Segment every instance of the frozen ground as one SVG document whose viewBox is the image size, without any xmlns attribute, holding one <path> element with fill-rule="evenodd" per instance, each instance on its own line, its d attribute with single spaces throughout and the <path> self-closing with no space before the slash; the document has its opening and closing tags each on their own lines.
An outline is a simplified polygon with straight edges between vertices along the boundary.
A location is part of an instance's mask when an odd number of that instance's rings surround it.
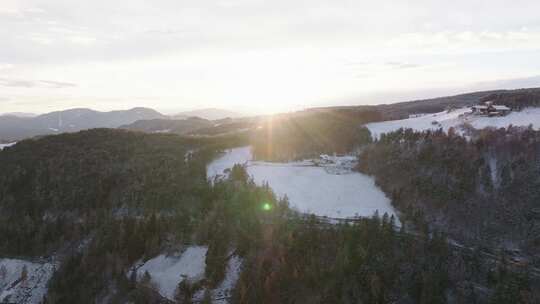
<svg viewBox="0 0 540 304">
<path fill-rule="evenodd" d="M 471 115 L 465 114 L 471 111 L 469 108 L 461 108 L 448 113 L 446 111 L 433 114 L 429 114 L 401 120 L 387 121 L 367 124 L 366 127 L 371 131 L 373 138 L 379 138 L 381 134 L 391 132 L 403 128 L 411 128 L 418 131 L 429 130 L 427 129 L 435 130 L 442 128 L 446 131 L 451 127 L 455 127 L 457 132 L 461 131 L 459 127 L 465 123 L 471 124 L 474 128 L 481 129 L 487 127 L 506 127 L 511 124 L 517 126 L 527 126 L 531 123 L 535 129 L 540 128 L 540 108 L 527 108 L 519 112 L 512 112 L 506 116 L 500 117 L 491 117 Z"/>
<path fill-rule="evenodd" d="M 372 216 L 377 210 L 381 216 L 386 212 L 390 215 L 396 214 L 389 201 L 385 195 L 374 183 L 372 178 L 362 174 L 345 170 L 328 170 L 327 165 L 314 166 L 312 161 L 288 163 L 278 163 L 250 162 L 251 155 L 249 146 L 231 150 L 208 166 L 211 170 L 207 173 L 209 178 L 222 174 L 226 168 L 231 168 L 235 163 L 247 164 L 247 171 L 260 186 L 265 180 L 279 197 L 288 196 L 291 207 L 303 212 L 336 218 L 345 218 L 357 216 Z"/>
<path fill-rule="evenodd" d="M 49 263 L 35 263 L 27 261 L 15 259 L 0 259 L 0 303 L 12 303 L 29 304 L 40 303 L 47 292 L 47 284 L 53 273 L 55 268 L 53 264 Z M 22 274 L 25 267 L 27 274 L 23 280 Z"/>
<path fill-rule="evenodd" d="M 210 181 L 217 177 L 222 177 L 226 175 L 225 170 L 232 168 L 236 164 L 246 164 L 251 158 L 251 152 L 250 147 L 243 147 L 239 148 L 235 148 L 227 151 L 221 156 L 210 163 L 207 167 L 207 177 Z"/>
<path fill-rule="evenodd" d="M 256 183 L 260 185 L 266 180 L 279 198 L 287 195 L 292 207 L 304 213 L 311 213 L 321 216 L 326 216 L 336 218 L 345 218 L 357 216 L 372 216 L 377 209 L 382 216 L 386 211 L 390 215 L 395 214 L 388 198 L 376 187 L 372 178 L 359 173 L 343 174 L 330 174 L 322 167 L 295 166 L 294 164 L 284 164 L 283 166 L 267 165 L 263 163 L 247 166 L 248 173 L 254 178 Z"/>
<path fill-rule="evenodd" d="M 158 288 L 158 292 L 164 297 L 173 300 L 176 288 L 180 282 L 186 278 L 195 281 L 203 279 L 205 271 L 205 260 L 207 251 L 207 247 L 203 246 L 190 246 L 179 256 L 170 256 L 160 255 L 146 262 L 137 269 L 137 276 L 140 281 L 146 271 L 151 275 L 152 281 Z"/>
<path fill-rule="evenodd" d="M 513 112 L 506 116 L 500 117 L 477 117 L 470 122 L 475 128 L 479 129 L 484 128 L 490 126 L 499 128 L 502 127 L 506 127 L 511 124 L 515 126 L 527 126 L 532 124 L 534 129 L 540 129 L 540 108 L 526 108 L 521 111 L 517 112 Z"/>
<path fill-rule="evenodd" d="M 214 299 L 213 304 L 224 304 L 228 303 L 227 298 L 231 296 L 231 293 L 235 286 L 240 276 L 242 263 L 242 259 L 236 256 L 232 256 L 229 260 L 227 265 L 226 274 L 224 279 L 217 288 L 212 291 L 212 298 Z"/>
<path fill-rule="evenodd" d="M 242 263 L 242 259 L 234 254 L 228 261 L 225 277 L 221 283 L 214 289 L 210 291 L 212 300 L 213 299 L 212 303 L 217 304 L 226 304 L 240 276 Z M 197 292 L 193 297 L 193 302 L 197 303 L 202 302 L 204 298 L 205 290 L 203 289 Z"/>
<path fill-rule="evenodd" d="M 5 147 L 9 147 L 14 145 L 17 143 L 15 142 L 11 143 L 3 144 L 0 144 L 0 150 L 4 149 Z"/>
</svg>

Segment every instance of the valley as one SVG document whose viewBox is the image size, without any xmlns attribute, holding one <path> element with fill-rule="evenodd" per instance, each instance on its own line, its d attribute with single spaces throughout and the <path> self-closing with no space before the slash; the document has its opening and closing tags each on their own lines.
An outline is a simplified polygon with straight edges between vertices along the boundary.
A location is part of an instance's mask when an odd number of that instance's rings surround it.
<svg viewBox="0 0 540 304">
<path fill-rule="evenodd" d="M 498 1 L 474 0 L 437 1 L 221 0 L 214 1 L 0 0 L 0 289 L 0 304 L 540 304 L 540 0 Z"/>
<path fill-rule="evenodd" d="M 189 119 L 170 122 L 141 120 L 132 125 L 142 130 L 96 129 L 26 139 L 4 146 L 0 154 L 0 283 L 0 300 L 21 303 L 119 303 L 317 303 L 361 301 L 368 303 L 506 303 L 509 298 L 521 297 L 532 303 L 538 298 L 540 256 L 538 204 L 540 135 L 537 108 L 527 105 L 499 118 L 468 114 L 470 107 L 455 108 L 428 114 L 419 112 L 406 119 L 385 120 L 372 109 L 319 109 L 266 117 L 212 121 Z M 181 126 L 175 132 L 164 132 L 165 124 Z"/>
</svg>

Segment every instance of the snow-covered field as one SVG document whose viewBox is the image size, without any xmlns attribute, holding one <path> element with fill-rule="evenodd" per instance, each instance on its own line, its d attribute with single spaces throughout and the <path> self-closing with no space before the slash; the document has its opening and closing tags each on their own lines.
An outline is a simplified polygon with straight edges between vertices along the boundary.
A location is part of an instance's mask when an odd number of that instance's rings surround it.
<svg viewBox="0 0 540 304">
<path fill-rule="evenodd" d="M 226 153 L 220 157 L 211 162 L 207 167 L 207 176 L 209 180 L 213 180 L 216 177 L 224 176 L 225 174 L 224 170 L 232 168 L 236 164 L 246 164 L 251 158 L 251 151 L 249 147 L 244 147 L 240 148 L 237 148 L 230 150 Z"/>
<path fill-rule="evenodd" d="M 521 111 L 517 112 L 511 112 L 509 115 L 501 117 L 476 117 L 470 122 L 474 128 L 481 129 L 487 127 L 495 127 L 499 128 L 503 127 L 507 127 L 511 124 L 515 126 L 527 126 L 532 124 L 534 129 L 540 129 L 540 108 L 526 108 Z"/>
<path fill-rule="evenodd" d="M 459 133 L 461 124 L 468 123 L 478 130 L 487 127 L 506 127 L 511 124 L 515 126 L 527 126 L 531 123 L 535 129 L 540 128 L 540 108 L 527 108 L 517 112 L 512 112 L 506 116 L 498 117 L 490 117 L 465 114 L 470 112 L 470 108 L 461 108 L 450 112 L 441 112 L 433 114 L 429 114 L 406 119 L 373 123 L 365 124 L 375 138 L 379 138 L 381 134 L 391 132 L 403 128 L 411 128 L 418 131 L 429 130 L 436 130 L 441 128 L 447 132 L 450 127 L 454 127 Z"/>
<path fill-rule="evenodd" d="M 14 303 L 29 304 L 40 303 L 47 292 L 47 283 L 52 276 L 55 268 L 53 264 L 49 263 L 37 263 L 15 259 L 0 259 L 0 303 Z M 26 278 L 23 278 L 23 269 L 26 269 Z"/>
<path fill-rule="evenodd" d="M 16 142 L 12 142 L 14 143 L 0 144 L 0 150 L 4 149 L 4 148 L 12 146 L 16 144 Z"/>
<path fill-rule="evenodd" d="M 168 299 L 173 300 L 177 286 L 180 282 L 186 278 L 193 281 L 201 280 L 204 276 L 205 270 L 205 263 L 207 247 L 203 246 L 190 246 L 179 256 L 170 256 L 160 255 L 152 259 L 147 261 L 137 269 L 137 277 L 139 281 L 147 271 L 151 277 L 151 281 L 155 284 L 160 294 Z"/>
<path fill-rule="evenodd" d="M 251 162 L 251 154 L 250 147 L 231 149 L 221 157 L 217 159 L 208 166 L 207 176 L 211 179 L 217 175 L 222 175 L 224 170 L 231 167 L 236 163 L 247 164 L 247 171 L 254 179 L 257 184 L 262 185 L 265 180 L 279 197 L 288 196 L 291 207 L 303 212 L 335 218 L 347 218 L 357 216 L 372 216 L 377 210 L 381 216 L 384 212 L 395 216 L 395 212 L 385 194 L 374 184 L 374 180 L 370 177 L 356 172 L 349 172 L 345 174 L 338 170 L 339 174 L 332 174 L 335 170 L 329 170 L 324 166 L 313 166 L 311 161 L 287 163 L 277 163 Z"/>
</svg>

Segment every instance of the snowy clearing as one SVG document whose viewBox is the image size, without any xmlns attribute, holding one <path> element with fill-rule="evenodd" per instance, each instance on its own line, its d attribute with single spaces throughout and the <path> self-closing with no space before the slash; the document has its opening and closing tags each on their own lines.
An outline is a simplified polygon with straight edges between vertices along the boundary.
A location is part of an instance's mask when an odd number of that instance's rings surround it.
<svg viewBox="0 0 540 304">
<path fill-rule="evenodd" d="M 4 148 L 12 146 L 16 144 L 16 142 L 12 142 L 14 143 L 0 144 L 0 150 L 4 149 Z"/>
<path fill-rule="evenodd" d="M 251 147 L 243 147 L 229 150 L 224 154 L 213 161 L 207 166 L 207 177 L 210 181 L 217 177 L 222 177 L 226 176 L 225 170 L 230 169 L 236 164 L 246 164 L 252 158 L 251 151 Z"/>
<path fill-rule="evenodd" d="M 147 261 L 137 269 L 137 279 L 141 280 L 146 271 L 150 274 L 152 283 L 155 283 L 159 293 L 164 297 L 173 300 L 178 284 L 186 278 L 193 281 L 201 280 L 204 276 L 205 270 L 205 263 L 207 247 L 203 246 L 190 246 L 179 256 L 172 256 L 160 255 L 152 259 Z"/>
<path fill-rule="evenodd" d="M 47 292 L 47 283 L 52 276 L 55 268 L 53 264 L 49 263 L 37 263 L 15 259 L 0 259 L 0 303 L 20 303 L 29 304 L 40 303 Z M 26 278 L 23 277 L 23 269 L 26 269 Z"/>
<path fill-rule="evenodd" d="M 495 127 L 499 128 L 508 126 L 511 124 L 515 126 L 527 126 L 532 124 L 534 128 L 540 129 L 540 108 L 527 108 L 517 112 L 512 112 L 506 116 L 498 117 L 491 117 L 475 115 L 468 115 L 471 109 L 467 107 L 448 112 L 447 111 L 431 114 L 423 115 L 406 119 L 373 123 L 365 124 L 371 133 L 373 138 L 379 138 L 381 134 L 398 130 L 400 128 L 411 128 L 418 131 L 443 129 L 445 132 L 451 127 L 456 128 L 456 131 L 460 131 L 460 126 L 467 122 L 475 128 L 480 129 L 487 127 Z"/>
<path fill-rule="evenodd" d="M 355 172 L 348 172 L 346 165 L 340 170 L 335 169 L 336 165 L 323 165 L 315 166 L 313 161 L 281 163 L 251 162 L 251 152 L 250 147 L 231 149 L 221 157 L 217 159 L 208 166 L 207 176 L 211 179 L 216 176 L 223 175 L 224 170 L 231 167 L 235 164 L 246 164 L 248 174 L 252 176 L 257 184 L 262 185 L 266 180 L 278 197 L 287 195 L 292 208 L 305 213 L 312 213 L 319 216 L 326 216 L 334 218 L 348 218 L 358 216 L 371 216 L 378 210 L 380 216 L 384 214 L 395 215 L 394 210 L 385 194 L 377 187 L 371 177 Z M 350 164 L 350 157 L 343 157 L 343 163 Z"/>
<path fill-rule="evenodd" d="M 157 134 L 162 133 L 169 133 L 173 130 L 169 129 L 161 129 L 163 130 L 158 130 L 151 132 L 154 133 L 159 133 Z"/>
</svg>

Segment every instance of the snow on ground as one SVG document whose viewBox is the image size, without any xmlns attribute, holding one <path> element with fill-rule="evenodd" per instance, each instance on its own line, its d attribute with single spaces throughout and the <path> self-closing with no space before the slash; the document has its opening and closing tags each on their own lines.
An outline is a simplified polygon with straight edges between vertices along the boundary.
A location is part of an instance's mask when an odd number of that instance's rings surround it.
<svg viewBox="0 0 540 304">
<path fill-rule="evenodd" d="M 197 150 L 195 149 L 190 149 L 186 151 L 184 155 L 184 162 L 188 162 L 192 158 L 194 154 Z"/>
<path fill-rule="evenodd" d="M 4 149 L 4 148 L 12 146 L 16 144 L 16 142 L 12 142 L 14 143 L 0 144 L 0 150 Z"/>
<path fill-rule="evenodd" d="M 171 129 L 161 129 L 163 130 L 158 130 L 151 132 L 154 133 L 170 133 L 171 131 Z"/>
<path fill-rule="evenodd" d="M 213 303 L 216 304 L 224 304 L 228 303 L 227 298 L 231 296 L 231 293 L 235 286 L 239 278 L 241 273 L 242 259 L 236 256 L 232 256 L 229 260 L 227 265 L 226 274 L 224 279 L 217 288 L 212 291 L 212 298 L 214 299 Z"/>
<path fill-rule="evenodd" d="M 395 214 L 390 201 L 379 188 L 375 186 L 374 180 L 370 177 L 359 173 L 354 173 L 341 175 L 329 174 L 323 167 L 312 167 L 288 165 L 280 166 L 267 166 L 263 164 L 247 166 L 247 171 L 254 179 L 256 183 L 260 185 L 267 181 L 279 198 L 287 195 L 292 207 L 302 212 L 335 218 L 345 218 L 357 216 L 372 216 L 377 209 L 381 215 L 386 212 L 390 215 Z"/>
<path fill-rule="evenodd" d="M 506 116 L 498 117 L 492 117 L 473 115 L 469 115 L 470 108 L 464 107 L 447 113 L 447 111 L 399 120 L 379 122 L 366 124 L 371 133 L 373 138 L 379 138 L 381 134 L 391 132 L 403 128 L 411 128 L 418 131 L 430 130 L 436 130 L 441 128 L 447 132 L 450 127 L 454 127 L 459 132 L 459 126 L 465 123 L 471 124 L 474 128 L 479 129 L 487 127 L 506 127 L 511 124 L 517 126 L 527 126 L 531 123 L 534 128 L 540 128 L 540 108 L 527 108 L 517 112 L 512 112 Z"/>
<path fill-rule="evenodd" d="M 212 180 L 216 177 L 223 177 L 227 174 L 224 171 L 231 168 L 236 164 L 244 164 L 251 160 L 251 147 L 242 147 L 240 148 L 236 148 L 229 150 L 223 155 L 210 163 L 207 167 L 207 179 Z"/>
<path fill-rule="evenodd" d="M 213 299 L 212 303 L 217 304 L 224 304 L 228 303 L 228 298 L 230 298 L 232 291 L 233 291 L 241 273 L 242 259 L 234 254 L 228 261 L 225 277 L 221 283 L 214 289 L 210 291 L 212 300 Z M 193 297 L 193 302 L 201 302 L 204 298 L 205 293 L 206 289 L 202 289 L 195 293 Z"/>
<path fill-rule="evenodd" d="M 540 129 L 540 108 L 526 108 L 521 111 L 517 112 L 512 112 L 506 116 L 498 117 L 493 117 L 477 116 L 470 122 L 474 128 L 481 129 L 487 127 L 496 127 L 498 128 L 507 127 L 511 124 L 515 126 L 527 126 L 532 124 L 534 129 Z"/>
<path fill-rule="evenodd" d="M 204 276 L 205 270 L 205 263 L 207 247 L 203 246 L 190 246 L 179 256 L 172 256 L 160 255 L 152 259 L 147 261 L 137 269 L 137 276 L 140 281 L 146 271 L 151 275 L 152 281 L 158 288 L 158 292 L 164 297 L 173 300 L 177 286 L 180 282 L 186 278 L 193 281 L 201 280 Z"/>
<path fill-rule="evenodd" d="M 55 268 L 52 263 L 37 263 L 15 259 L 0 259 L 0 303 L 14 303 L 27 304 L 40 303 L 47 292 L 47 283 L 52 276 Z M 25 279 L 22 278 L 23 269 L 26 269 L 27 274 Z"/>
<path fill-rule="evenodd" d="M 492 180 L 493 185 L 497 186 L 498 185 L 498 181 L 497 177 L 498 175 L 497 162 L 497 158 L 493 156 L 489 156 L 488 159 L 488 163 L 490 170 L 491 182 Z"/>
<path fill-rule="evenodd" d="M 411 128 L 418 131 L 429 130 L 436 130 L 442 127 L 446 132 L 450 127 L 454 127 L 459 124 L 459 116 L 471 111 L 467 108 L 460 108 L 462 109 L 455 110 L 449 113 L 446 111 L 433 114 L 423 115 L 418 117 L 414 117 L 406 119 L 389 121 L 379 122 L 366 124 L 366 126 L 370 131 L 373 138 L 379 138 L 381 134 L 391 132 L 403 128 Z"/>
<path fill-rule="evenodd" d="M 251 154 L 249 146 L 229 151 L 209 165 L 207 174 L 209 178 L 222 174 L 226 168 L 231 168 L 235 163 L 247 164 L 247 171 L 258 185 L 262 185 L 265 180 L 279 197 L 288 196 L 291 207 L 305 213 L 312 213 L 316 215 L 337 218 L 345 218 L 357 216 L 371 216 L 378 210 L 380 216 L 384 214 L 395 215 L 394 210 L 385 194 L 376 186 L 372 178 L 357 172 L 347 172 L 348 175 L 338 169 L 338 173 L 332 174 L 335 170 L 328 170 L 324 165 L 316 166 L 310 161 L 287 163 L 250 162 Z M 349 158 L 345 157 L 344 161 Z"/>
</svg>

